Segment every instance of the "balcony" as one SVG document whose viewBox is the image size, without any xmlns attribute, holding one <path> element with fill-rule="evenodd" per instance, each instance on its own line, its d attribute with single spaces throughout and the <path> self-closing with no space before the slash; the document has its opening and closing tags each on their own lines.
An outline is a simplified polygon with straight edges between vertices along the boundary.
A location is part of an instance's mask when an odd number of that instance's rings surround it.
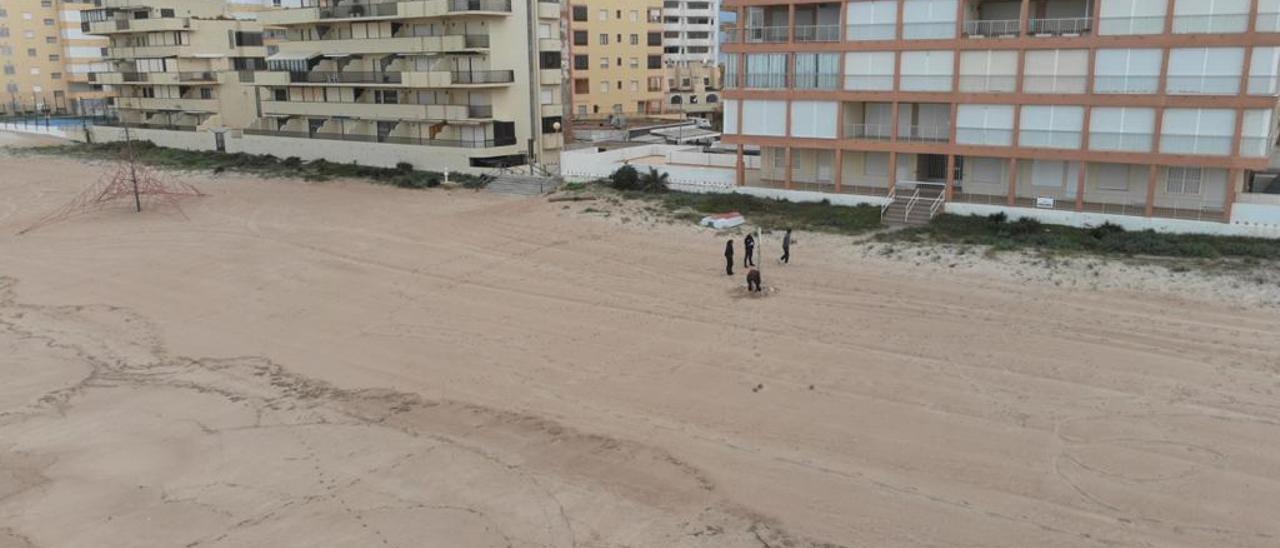
<svg viewBox="0 0 1280 548">
<path fill-rule="evenodd" d="M 89 22 L 87 34 L 105 35 L 121 33 L 168 32 L 186 30 L 190 29 L 190 18 L 163 18 L 131 19 L 122 17 L 101 21 Z"/>
<path fill-rule="evenodd" d="M 1194 15 L 1175 15 L 1173 19 L 1173 33 L 1178 34 L 1204 34 L 1227 33 L 1242 33 L 1248 28 L 1249 18 L 1248 14 L 1196 14 Z"/>
<path fill-rule="evenodd" d="M 793 88 L 798 89 L 814 89 L 835 90 L 839 88 L 839 74 L 835 73 L 820 73 L 797 72 L 794 76 Z"/>
<path fill-rule="evenodd" d="M 1225 75 L 1221 76 L 1213 75 L 1177 75 L 1171 74 L 1167 76 L 1166 93 L 1173 95 L 1238 95 L 1241 78 L 1239 75 Z"/>
<path fill-rule="evenodd" d="M 948 126 L 922 125 L 912 125 L 900 128 L 898 139 L 901 142 L 928 143 L 945 143 L 951 141 L 951 128 Z"/>
<path fill-rule="evenodd" d="M 1033 36 L 1080 36 L 1090 33 L 1092 22 L 1090 17 L 1076 17 L 1073 18 L 1030 19 L 1028 23 L 1028 33 Z"/>
<path fill-rule="evenodd" d="M 843 128 L 843 138 L 848 139 L 876 141 L 889 141 L 892 137 L 892 125 L 886 124 L 846 123 Z"/>
<path fill-rule="evenodd" d="M 264 114 L 278 115 L 343 117 L 356 119 L 377 120 L 439 121 L 463 121 L 477 119 L 468 105 L 381 104 L 377 103 L 337 102 L 269 101 L 262 101 L 262 110 Z M 484 118 L 491 117 L 491 109 L 477 109 L 477 114 L 485 114 Z"/>
<path fill-rule="evenodd" d="M 894 23 L 863 23 L 855 22 L 847 26 L 847 39 L 851 41 L 861 41 L 892 40 L 896 38 L 897 25 Z"/>
<path fill-rule="evenodd" d="M 969 92 L 1010 93 L 1016 91 L 1017 77 L 1011 74 L 1000 75 L 992 74 L 974 74 L 968 75 L 962 74 L 959 78 L 960 91 Z"/>
<path fill-rule="evenodd" d="M 396 72 L 352 71 L 347 72 L 329 71 L 314 71 L 310 72 L 288 72 L 289 83 L 324 84 L 379 84 L 398 85 L 402 83 L 402 73 Z"/>
<path fill-rule="evenodd" d="M 488 70 L 484 71 L 456 71 L 451 73 L 451 81 L 453 85 L 482 86 L 510 84 L 514 82 L 514 72 L 511 70 Z"/>
<path fill-rule="evenodd" d="M 1094 93 L 1103 94 L 1155 94 L 1159 88 L 1159 76 L 1133 75 L 1095 75 L 1094 88 Z"/>
<path fill-rule="evenodd" d="M 798 42 L 838 42 L 840 39 L 840 29 L 839 25 L 805 25 L 795 27 L 795 40 Z"/>
<path fill-rule="evenodd" d="M 1002 20 L 967 20 L 964 24 L 964 32 L 966 37 L 975 38 L 1008 38 L 1020 36 L 1020 21 L 1016 19 L 1004 19 Z"/>
<path fill-rule="evenodd" d="M 210 71 L 191 71 L 189 72 L 177 72 L 177 81 L 185 83 L 217 83 L 217 73 Z"/>
<path fill-rule="evenodd" d="M 218 101 L 214 99 L 153 98 L 133 97 L 116 97 L 115 104 L 118 108 L 154 111 L 181 111 L 214 113 L 218 111 Z"/>
<path fill-rule="evenodd" d="M 489 148 L 511 146 L 518 144 L 514 138 L 491 140 L 457 140 L 383 136 L 363 134 L 351 134 L 316 132 L 278 131 L 255 129 L 245 129 L 244 133 L 248 135 L 290 138 L 392 144 L 435 147 L 460 148 Z"/>
<path fill-rule="evenodd" d="M 267 10 L 258 14 L 259 21 L 266 26 L 286 26 L 342 20 L 355 21 L 372 18 L 391 19 L 408 19 L 445 17 L 459 13 L 489 14 L 505 16 L 511 13 L 511 0 L 410 0 L 401 2 L 386 2 L 330 5 L 326 0 L 323 6 L 312 5 L 304 7 Z M 557 17 L 559 4 L 546 4 L 557 9 Z"/>
<path fill-rule="evenodd" d="M 745 88 L 752 89 L 783 89 L 788 87 L 788 75 L 784 73 L 748 73 L 746 76 Z"/>
<path fill-rule="evenodd" d="M 1011 129 L 975 127 L 957 127 L 956 132 L 956 143 L 969 145 L 984 146 L 1010 146 L 1012 143 L 1012 137 L 1013 133 Z"/>
<path fill-rule="evenodd" d="M 1154 137 L 1151 133 L 1132 133 L 1097 131 L 1090 130 L 1089 150 L 1106 151 L 1149 152 L 1153 149 Z"/>
<path fill-rule="evenodd" d="M 1087 86 L 1087 76 L 1079 75 L 1025 74 L 1023 84 L 1023 91 L 1027 93 L 1069 93 L 1074 94 L 1085 93 Z"/>
<path fill-rule="evenodd" d="M 561 5 L 558 3 L 539 1 L 537 7 L 537 14 L 540 19 L 559 19 L 561 16 Z"/>
<path fill-rule="evenodd" d="M 1098 33 L 1102 35 L 1146 35 L 1163 34 L 1165 22 L 1165 16 L 1144 16 L 1140 17 L 1100 17 Z"/>
<path fill-rule="evenodd" d="M 106 59 L 127 59 L 173 57 L 189 57 L 193 54 L 190 45 L 164 45 L 158 46 L 111 47 L 107 48 Z"/>
<path fill-rule="evenodd" d="M 773 26 L 771 27 L 748 27 L 743 29 L 743 38 L 746 43 L 780 43 L 789 41 L 789 27 L 783 26 Z"/>
<path fill-rule="evenodd" d="M 542 117 L 554 117 L 563 116 L 563 104 L 558 103 L 554 104 L 546 104 L 540 105 L 540 113 Z"/>
<path fill-rule="evenodd" d="M 557 38 L 540 38 L 538 41 L 538 45 L 539 51 L 562 51 L 563 47 L 562 41 Z M 486 40 L 489 37 L 485 36 Z M 486 48 L 488 45 L 486 42 Z"/>
<path fill-rule="evenodd" d="M 1064 149 L 1079 149 L 1081 145 L 1082 132 L 1078 130 L 1029 129 L 1023 128 L 1019 134 L 1019 145 L 1023 147 Z"/>
<path fill-rule="evenodd" d="M 335 55 L 360 55 L 406 53 L 437 53 L 458 52 L 479 49 L 488 49 L 490 36 L 481 34 L 455 35 L 408 37 L 395 37 L 368 39 L 352 38 L 344 36 L 339 38 L 291 42 L 285 42 L 280 45 L 280 51 L 287 53 L 311 53 Z"/>
</svg>

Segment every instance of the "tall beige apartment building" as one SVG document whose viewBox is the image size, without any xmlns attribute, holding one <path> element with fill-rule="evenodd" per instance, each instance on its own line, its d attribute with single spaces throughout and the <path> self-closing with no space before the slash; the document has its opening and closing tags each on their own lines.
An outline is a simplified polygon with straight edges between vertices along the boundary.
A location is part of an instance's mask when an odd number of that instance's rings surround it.
<svg viewBox="0 0 1280 548">
<path fill-rule="evenodd" d="M 553 172 L 557 167 L 562 135 L 560 3 L 534 0 L 415 0 L 396 2 L 317 1 L 302 7 L 261 12 L 258 19 L 278 36 L 277 52 L 267 58 L 267 71 L 257 72 L 259 119 L 242 137 L 277 155 L 388 165 L 404 162 L 437 170 L 526 166 L 537 166 Z"/>
<path fill-rule="evenodd" d="M 740 25 L 726 39 L 725 142 L 739 147 L 739 185 L 863 196 L 905 216 L 927 217 L 937 211 L 987 212 L 1005 209 L 1061 220 L 1115 219 L 1098 215 L 1241 223 L 1259 200 L 1249 193 L 1253 173 L 1272 169 L 1280 100 L 1280 2 L 1273 0 L 855 0 L 847 2 L 799 2 L 791 0 L 724 0 Z M 741 158 L 746 146 L 763 151 L 759 169 L 747 169 Z"/>
<path fill-rule="evenodd" d="M 663 113 L 667 85 L 663 59 L 663 0 L 576 0 L 569 7 L 566 26 L 569 43 L 571 100 L 574 117 L 580 119 L 603 118 L 613 115 L 650 115 Z"/>
<path fill-rule="evenodd" d="M 88 33 L 108 38 L 106 56 L 112 67 L 110 71 L 95 73 L 95 82 L 112 87 L 113 101 L 121 123 L 136 127 L 184 131 L 247 127 L 255 118 L 252 79 L 244 76 L 264 66 L 265 51 L 261 26 L 256 22 L 231 18 L 230 5 L 220 0 L 99 0 L 102 7 L 82 13 Z"/>
<path fill-rule="evenodd" d="M 102 87 L 90 81 L 89 73 L 102 67 L 101 49 L 105 41 L 83 34 L 80 23 L 81 11 L 92 7 L 92 2 L 51 0 L 5 0 L 0 6 L 0 80 L 3 90 L 0 113 L 42 112 L 59 113 L 93 112 L 102 109 L 104 93 Z"/>
</svg>

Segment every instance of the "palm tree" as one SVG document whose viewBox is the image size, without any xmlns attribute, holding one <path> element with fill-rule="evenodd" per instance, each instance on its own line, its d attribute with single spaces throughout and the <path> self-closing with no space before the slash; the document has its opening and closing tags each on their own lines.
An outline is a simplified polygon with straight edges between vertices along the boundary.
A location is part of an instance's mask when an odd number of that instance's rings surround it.
<svg viewBox="0 0 1280 548">
<path fill-rule="evenodd" d="M 649 193 L 663 193 L 669 191 L 668 184 L 669 174 L 665 172 L 660 172 L 653 167 L 650 167 L 648 172 L 641 176 L 640 185 L 642 191 Z"/>
</svg>

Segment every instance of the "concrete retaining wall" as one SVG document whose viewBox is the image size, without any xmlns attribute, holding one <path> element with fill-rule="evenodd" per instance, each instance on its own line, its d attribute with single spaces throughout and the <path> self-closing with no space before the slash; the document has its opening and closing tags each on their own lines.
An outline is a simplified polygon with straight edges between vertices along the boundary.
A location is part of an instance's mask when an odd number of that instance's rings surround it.
<svg viewBox="0 0 1280 548">
<path fill-rule="evenodd" d="M 1273 227 L 1235 223 L 1236 216 L 1233 212 L 1233 223 L 1225 223 L 1144 217 L 1096 213 L 1022 208 L 1012 208 L 1004 206 L 961 203 L 947 203 L 945 207 L 945 212 L 960 215 L 987 215 L 1003 212 L 1012 220 L 1023 218 L 1032 218 L 1046 223 L 1080 227 L 1097 226 L 1107 222 L 1121 226 L 1128 230 L 1152 230 L 1169 233 L 1202 234 L 1280 238 L 1280 226 Z"/>
</svg>

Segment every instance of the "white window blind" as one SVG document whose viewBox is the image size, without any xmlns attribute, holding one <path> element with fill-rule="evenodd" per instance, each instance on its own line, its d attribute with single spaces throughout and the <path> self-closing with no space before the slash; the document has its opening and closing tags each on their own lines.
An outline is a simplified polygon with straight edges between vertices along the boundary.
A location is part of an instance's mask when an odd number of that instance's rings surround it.
<svg viewBox="0 0 1280 548">
<path fill-rule="evenodd" d="M 743 102 L 742 125 L 742 134 L 749 135 L 774 136 L 786 136 L 787 101 L 772 101 L 748 100 Z"/>
<path fill-rule="evenodd" d="M 1250 0 L 1178 0 L 1175 2 L 1173 28 L 1175 33 L 1237 33 L 1247 30 Z"/>
<path fill-rule="evenodd" d="M 1272 141 L 1271 130 L 1274 126 L 1273 121 L 1273 114 L 1271 110 L 1246 110 L 1242 124 L 1242 136 L 1240 154 L 1247 157 L 1265 157 L 1269 155 Z"/>
<path fill-rule="evenodd" d="M 950 91 L 952 87 L 952 80 L 954 65 L 954 52 L 947 50 L 937 50 L 933 51 L 908 51 L 902 53 L 901 70 L 901 89 L 908 91 Z"/>
<path fill-rule="evenodd" d="M 1203 176 L 1203 170 L 1200 168 L 1186 167 L 1169 167 L 1166 173 L 1166 192 L 1170 194 L 1190 194 L 1199 195 L 1201 192 Z"/>
<path fill-rule="evenodd" d="M 1008 146 L 1012 144 L 1012 131 L 1014 119 L 1014 107 L 1010 105 L 983 105 L 963 104 L 958 107 L 957 115 L 956 142 L 960 144 L 1000 146 Z"/>
<path fill-rule="evenodd" d="M 1031 93 L 1082 93 L 1086 90 L 1088 65 L 1088 50 L 1030 50 L 1025 53 L 1024 82 L 1024 91 Z"/>
<path fill-rule="evenodd" d="M 1090 174 L 1097 182 L 1097 186 L 1099 190 L 1108 191 L 1127 191 L 1131 174 L 1131 168 L 1136 167 L 1129 164 L 1101 163 L 1097 163 L 1090 166 Z"/>
<path fill-rule="evenodd" d="M 1233 95 L 1238 93 L 1244 54 L 1243 48 L 1175 48 L 1170 51 L 1167 88 L 1168 94 L 1198 94 Z"/>
<path fill-rule="evenodd" d="M 965 51 L 960 54 L 960 91 L 971 92 L 1014 92 L 1016 87 L 1018 52 L 1011 50 L 979 50 L 977 51 Z"/>
<path fill-rule="evenodd" d="M 1090 150 L 1150 152 L 1153 146 L 1154 136 L 1155 110 L 1151 108 L 1129 107 L 1094 107 L 1090 119 Z"/>
<path fill-rule="evenodd" d="M 1099 35 L 1110 35 L 1163 34 L 1167 6 L 1167 2 L 1148 0 L 1101 0 L 1100 13 Z"/>
<path fill-rule="evenodd" d="M 1184 109 L 1172 108 L 1164 110 L 1160 152 L 1176 154 L 1230 155 L 1235 121 L 1235 111 L 1228 109 Z"/>
<path fill-rule="evenodd" d="M 977 183 L 1003 183 L 1005 179 L 1006 160 L 997 158 L 973 157 L 966 158 L 964 163 L 966 172 L 963 181 Z"/>
<path fill-rule="evenodd" d="M 1158 49 L 1098 49 L 1095 61 L 1095 73 L 1094 92 L 1099 93 L 1118 93 L 1152 94 L 1158 92 L 1163 52 Z"/>
<path fill-rule="evenodd" d="M 1260 32 L 1280 32 L 1280 0 L 1259 0 L 1259 6 L 1258 15 L 1256 23 L 1256 30 Z"/>
<path fill-rule="evenodd" d="M 957 0 L 904 0 L 903 23 L 903 39 L 941 39 L 954 38 L 956 29 Z"/>
<path fill-rule="evenodd" d="M 897 0 L 853 0 L 849 5 L 847 39 L 852 40 L 890 40 L 895 38 L 896 34 L 897 13 L 898 5 Z"/>
<path fill-rule="evenodd" d="M 796 53 L 794 76 L 794 87 L 798 89 L 838 89 L 840 54 L 836 53 Z"/>
<path fill-rule="evenodd" d="M 1274 47 L 1256 47 L 1251 58 L 1248 86 L 1248 94 L 1253 95 L 1266 95 L 1275 96 L 1280 94 L 1280 48 Z"/>
<path fill-rule="evenodd" d="M 734 135 L 739 133 L 738 114 L 738 100 L 734 99 L 727 99 L 722 102 L 723 108 L 723 134 Z"/>
<path fill-rule="evenodd" d="M 866 152 L 864 162 L 864 175 L 871 176 L 887 176 L 889 169 L 889 154 L 886 152 Z"/>
<path fill-rule="evenodd" d="M 787 63 L 787 54 L 783 53 L 773 54 L 747 54 L 746 88 L 774 89 L 786 87 Z"/>
<path fill-rule="evenodd" d="M 1028 105 L 1021 108 L 1019 145 L 1030 147 L 1055 148 L 1071 149 L 1080 147 L 1083 121 L 1083 107 L 1056 105 Z"/>
<path fill-rule="evenodd" d="M 894 75 L 894 52 L 851 52 L 846 54 L 845 61 L 845 89 L 852 90 L 874 90 L 883 91 L 892 90 Z"/>
<path fill-rule="evenodd" d="M 834 139 L 837 135 L 838 106 L 837 102 L 823 101 L 793 101 L 791 105 L 791 136 L 796 137 Z"/>
</svg>

